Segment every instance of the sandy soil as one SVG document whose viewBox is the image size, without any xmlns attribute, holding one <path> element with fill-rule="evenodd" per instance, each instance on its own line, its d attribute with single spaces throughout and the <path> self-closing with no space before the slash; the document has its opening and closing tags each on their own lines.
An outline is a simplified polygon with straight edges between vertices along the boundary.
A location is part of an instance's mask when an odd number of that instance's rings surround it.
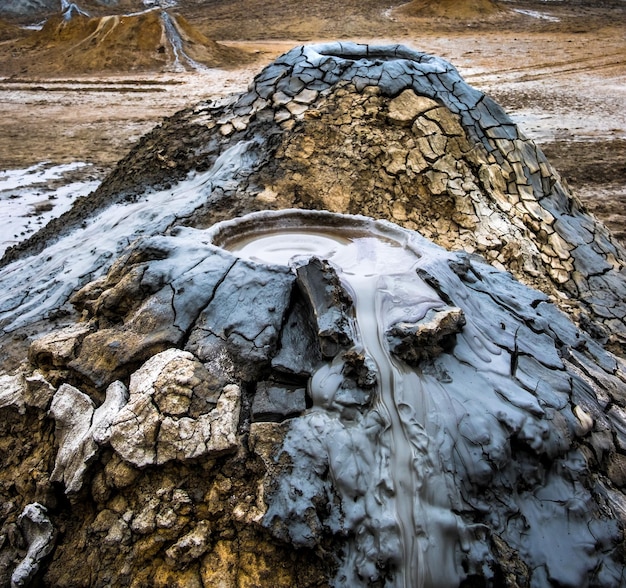
<svg viewBox="0 0 626 588">
<path fill-rule="evenodd" d="M 212 4 L 211 20 L 200 8 L 200 2 L 188 2 L 185 16 L 221 42 L 248 50 L 256 56 L 256 62 L 239 69 L 191 73 L 58 79 L 0 78 L 0 170 L 25 168 L 45 160 L 56 164 L 78 161 L 90 163 L 89 174 L 103 176 L 139 137 L 165 117 L 194 102 L 242 91 L 263 65 L 298 43 L 317 39 L 342 37 L 365 42 L 401 42 L 450 60 L 471 84 L 493 96 L 543 149 L 591 211 L 604 220 L 622 239 L 626 239 L 626 108 L 626 18 L 626 2 L 608 3 L 615 7 L 603 11 L 590 2 L 505 2 L 518 12 L 479 21 L 459 21 L 408 17 L 392 6 L 381 13 L 379 1 L 360 2 L 358 19 L 333 19 L 336 10 L 330 2 L 299 3 L 269 15 L 260 0 L 218 1 Z M 251 26 L 254 15 L 262 20 Z"/>
</svg>

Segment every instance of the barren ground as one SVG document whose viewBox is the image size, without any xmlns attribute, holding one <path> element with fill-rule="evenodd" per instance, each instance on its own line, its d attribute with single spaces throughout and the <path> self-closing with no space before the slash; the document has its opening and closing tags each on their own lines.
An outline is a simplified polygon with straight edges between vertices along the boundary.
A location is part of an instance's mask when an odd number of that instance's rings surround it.
<svg viewBox="0 0 626 588">
<path fill-rule="evenodd" d="M 471 84 L 493 96 L 509 112 L 527 134 L 539 144 L 576 193 L 624 242 L 626 231 L 626 2 L 605 3 L 612 8 L 595 8 L 591 2 L 508 2 L 504 5 L 529 12 L 481 22 L 462 22 L 408 18 L 396 9 L 380 10 L 380 2 L 342 3 L 344 15 L 360 9 L 359 18 L 340 18 L 332 2 L 291 3 L 269 13 L 260 0 L 217 1 L 212 4 L 211 19 L 190 1 L 185 16 L 216 40 L 254 52 L 258 61 L 240 69 L 181 74 L 135 75 L 63 79 L 14 77 L 0 79 L 0 170 L 25 168 L 41 161 L 60 163 L 79 161 L 91 163 L 83 172 L 101 177 L 129 150 L 134 142 L 163 118 L 194 102 L 242 91 L 260 69 L 278 55 L 303 42 L 341 38 L 364 42 L 399 42 L 449 59 Z"/>
</svg>

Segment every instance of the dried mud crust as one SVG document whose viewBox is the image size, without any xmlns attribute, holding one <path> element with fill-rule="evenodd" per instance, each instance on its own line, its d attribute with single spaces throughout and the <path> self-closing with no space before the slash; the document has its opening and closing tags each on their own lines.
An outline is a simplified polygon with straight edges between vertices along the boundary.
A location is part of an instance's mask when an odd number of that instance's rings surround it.
<svg viewBox="0 0 626 588">
<path fill-rule="evenodd" d="M 380 5 L 372 1 L 342 5 L 342 18 L 330 18 L 338 8 L 331 2 L 295 3 L 269 10 L 259 0 L 244 0 L 233 3 L 217 2 L 211 6 L 211 21 L 206 20 L 206 6 L 198 0 L 180 1 L 181 12 L 206 32 L 224 26 L 223 37 L 231 39 L 265 37 L 257 43 L 243 44 L 248 48 L 254 46 L 259 53 L 259 63 L 240 70 L 232 78 L 212 77 L 206 80 L 206 96 L 241 90 L 265 61 L 291 47 L 287 41 L 266 40 L 272 35 L 282 40 L 292 34 L 300 38 L 359 35 L 397 35 L 423 50 L 442 56 L 458 66 L 470 68 L 469 83 L 493 96 L 507 110 L 525 108 L 541 113 L 547 100 L 556 101 L 567 111 L 579 113 L 577 104 L 568 105 L 560 87 L 583 70 L 602 77 L 619 73 L 626 49 L 619 23 L 626 8 L 623 2 L 608 2 L 600 8 L 589 2 L 506 2 L 507 7 L 549 12 L 562 19 L 559 23 L 525 16 L 512 28 L 512 22 L 488 23 L 457 21 L 453 19 L 420 19 L 409 26 L 389 19 L 381 19 Z M 34 92 L 33 81 L 18 91 L 18 97 L 3 100 L 0 106 L 0 134 L 9 140 L 0 143 L 0 167 L 19 168 L 47 159 L 56 162 L 83 160 L 111 169 L 134 142 L 164 115 L 168 115 L 200 98 L 196 88 L 192 93 L 185 83 L 178 85 L 156 79 L 148 86 L 145 79 L 139 80 L 135 87 L 128 83 L 117 93 L 112 91 L 105 77 L 95 81 L 103 87 L 92 92 L 84 87 L 60 96 L 60 92 Z M 620 212 L 623 200 L 624 139 L 579 142 L 539 143 L 551 161 L 589 208 L 623 239 L 624 222 Z M 518 90 L 517 82 L 529 76 L 541 76 L 538 92 L 530 93 Z M 607 119 L 615 118 L 616 99 L 590 105 L 594 110 L 603 109 Z M 16 80 L 0 85 L 0 96 L 7 96 L 16 89 Z M 607 69 L 596 48 L 600 44 L 603 54 L 614 54 Z M 501 81 L 509 82 L 507 92 L 493 91 Z M 183 130 L 168 152 L 185 142 Z M 589 97 L 590 90 L 580 87 L 580 98 L 583 102 Z M 476 81 L 471 71 L 474 67 L 483 72 Z M 343 18 L 346 12 L 361 15 L 348 19 Z M 479 36 L 473 33 L 476 27 L 483 29 Z M 584 154 L 583 167 L 578 163 Z M 324 15 L 322 23 L 316 16 Z"/>
</svg>

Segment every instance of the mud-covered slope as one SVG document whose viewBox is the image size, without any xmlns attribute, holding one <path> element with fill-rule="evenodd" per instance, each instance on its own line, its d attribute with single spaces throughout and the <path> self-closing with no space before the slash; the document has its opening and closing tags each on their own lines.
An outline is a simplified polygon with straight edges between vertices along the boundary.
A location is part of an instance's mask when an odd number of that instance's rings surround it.
<svg viewBox="0 0 626 588">
<path fill-rule="evenodd" d="M 149 72 L 192 70 L 210 67 L 231 67 L 251 60 L 245 52 L 218 44 L 197 31 L 181 16 L 156 9 L 152 9 L 126 15 L 122 14 L 94 17 L 83 11 L 66 12 L 50 17 L 40 31 L 34 31 L 25 38 L 12 44 L 12 61 L 2 66 L 4 75 L 18 72 L 31 75 L 70 75 L 91 73 L 140 71 Z"/>
<path fill-rule="evenodd" d="M 525 282 L 555 296 L 558 304 L 597 337 L 620 350 L 626 328 L 621 310 L 625 285 L 624 250 L 603 225 L 585 212 L 537 146 L 523 136 L 503 110 L 493 100 L 464 83 L 454 68 L 444 61 L 399 47 L 373 49 L 363 46 L 335 44 L 321 50 L 296 48 L 263 71 L 255 80 L 248 93 L 225 104 L 202 104 L 177 114 L 146 136 L 90 198 L 79 201 L 75 208 L 26 243 L 5 255 L 4 264 L 41 248 L 113 203 L 146 199 L 145 187 L 165 192 L 192 171 L 210 174 L 213 167 L 231 149 L 244 159 L 237 171 L 238 183 L 210 188 L 208 200 L 178 222 L 205 226 L 229 216 L 263 208 L 293 207 L 322 208 L 338 212 L 363 213 L 378 218 L 387 218 L 422 233 L 443 246 L 479 253 Z"/>
<path fill-rule="evenodd" d="M 626 253 L 599 222 L 587 215 L 542 154 L 494 101 L 467 85 L 449 62 L 402 47 L 336 43 L 295 48 L 261 71 L 245 93 L 218 104 L 203 102 L 174 116 L 141 140 L 96 192 L 53 225 L 5 257 L 0 272 L 0 325 L 2 329 L 0 515 L 0 581 L 45 586 L 346 586 L 587 586 L 620 587 L 624 582 L 626 372 L 622 358 L 625 332 Z"/>
</svg>

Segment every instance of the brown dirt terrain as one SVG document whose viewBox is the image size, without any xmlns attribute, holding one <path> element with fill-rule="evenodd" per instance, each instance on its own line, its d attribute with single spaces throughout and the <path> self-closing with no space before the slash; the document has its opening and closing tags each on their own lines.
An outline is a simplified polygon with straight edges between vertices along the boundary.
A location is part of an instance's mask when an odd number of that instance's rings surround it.
<svg viewBox="0 0 626 588">
<path fill-rule="evenodd" d="M 178 54 L 182 52 L 202 66 L 213 67 L 229 67 L 238 66 L 250 60 L 246 52 L 219 44 L 207 38 L 180 15 L 170 14 L 169 21 L 180 41 L 181 47 L 177 47 L 168 39 L 165 22 L 160 11 L 154 10 L 128 16 L 115 14 L 99 17 L 76 15 L 69 20 L 60 15 L 51 16 L 40 31 L 34 31 L 28 36 L 5 44 L 4 51 L 11 54 L 2 67 L 3 75 L 55 76 L 128 72 L 149 72 L 177 69 Z"/>
<path fill-rule="evenodd" d="M 24 31 L 17 26 L 4 20 L 0 20 L 0 42 L 8 40 L 12 40 L 20 37 L 25 35 L 25 31 Z"/>
<path fill-rule="evenodd" d="M 438 3 L 449 12 L 427 17 L 416 8 L 428 8 L 422 0 L 403 5 L 372 0 L 347 0 L 341 4 L 328 0 L 297 0 L 272 6 L 262 0 L 184 0 L 175 8 L 204 38 L 255 54 L 256 61 L 227 71 L 214 69 L 199 74 L 128 74 L 129 56 L 103 76 L 100 61 L 88 76 L 55 74 L 54 63 L 46 67 L 41 61 L 51 47 L 20 53 L 14 40 L 0 41 L 0 75 L 7 76 L 0 83 L 0 168 L 19 168 L 44 160 L 59 162 L 81 160 L 91 162 L 103 173 L 126 153 L 133 143 L 161 119 L 194 102 L 242 91 L 262 66 L 297 43 L 342 38 L 365 42 L 401 42 L 450 60 L 471 84 L 493 96 L 543 149 L 586 205 L 624 239 L 626 223 L 624 204 L 626 197 L 626 117 L 623 106 L 626 96 L 626 2 L 564 1 L 560 2 L 518 1 L 500 2 L 498 11 L 486 18 L 478 9 L 492 2 L 458 2 L 450 13 L 451 2 Z M 143 54 L 137 44 L 130 55 L 138 67 L 158 50 L 153 46 Z M 130 1 L 119 10 L 136 7 Z M 25 72 L 16 66 L 28 62 Z M 106 51 L 119 54 L 119 46 Z"/>
<path fill-rule="evenodd" d="M 491 0 L 441 0 L 435 3 L 429 0 L 414 0 L 402 6 L 398 9 L 398 13 L 408 16 L 423 17 L 439 17 L 459 19 L 474 19 L 477 17 L 487 17 L 507 12 L 506 8 Z"/>
</svg>

